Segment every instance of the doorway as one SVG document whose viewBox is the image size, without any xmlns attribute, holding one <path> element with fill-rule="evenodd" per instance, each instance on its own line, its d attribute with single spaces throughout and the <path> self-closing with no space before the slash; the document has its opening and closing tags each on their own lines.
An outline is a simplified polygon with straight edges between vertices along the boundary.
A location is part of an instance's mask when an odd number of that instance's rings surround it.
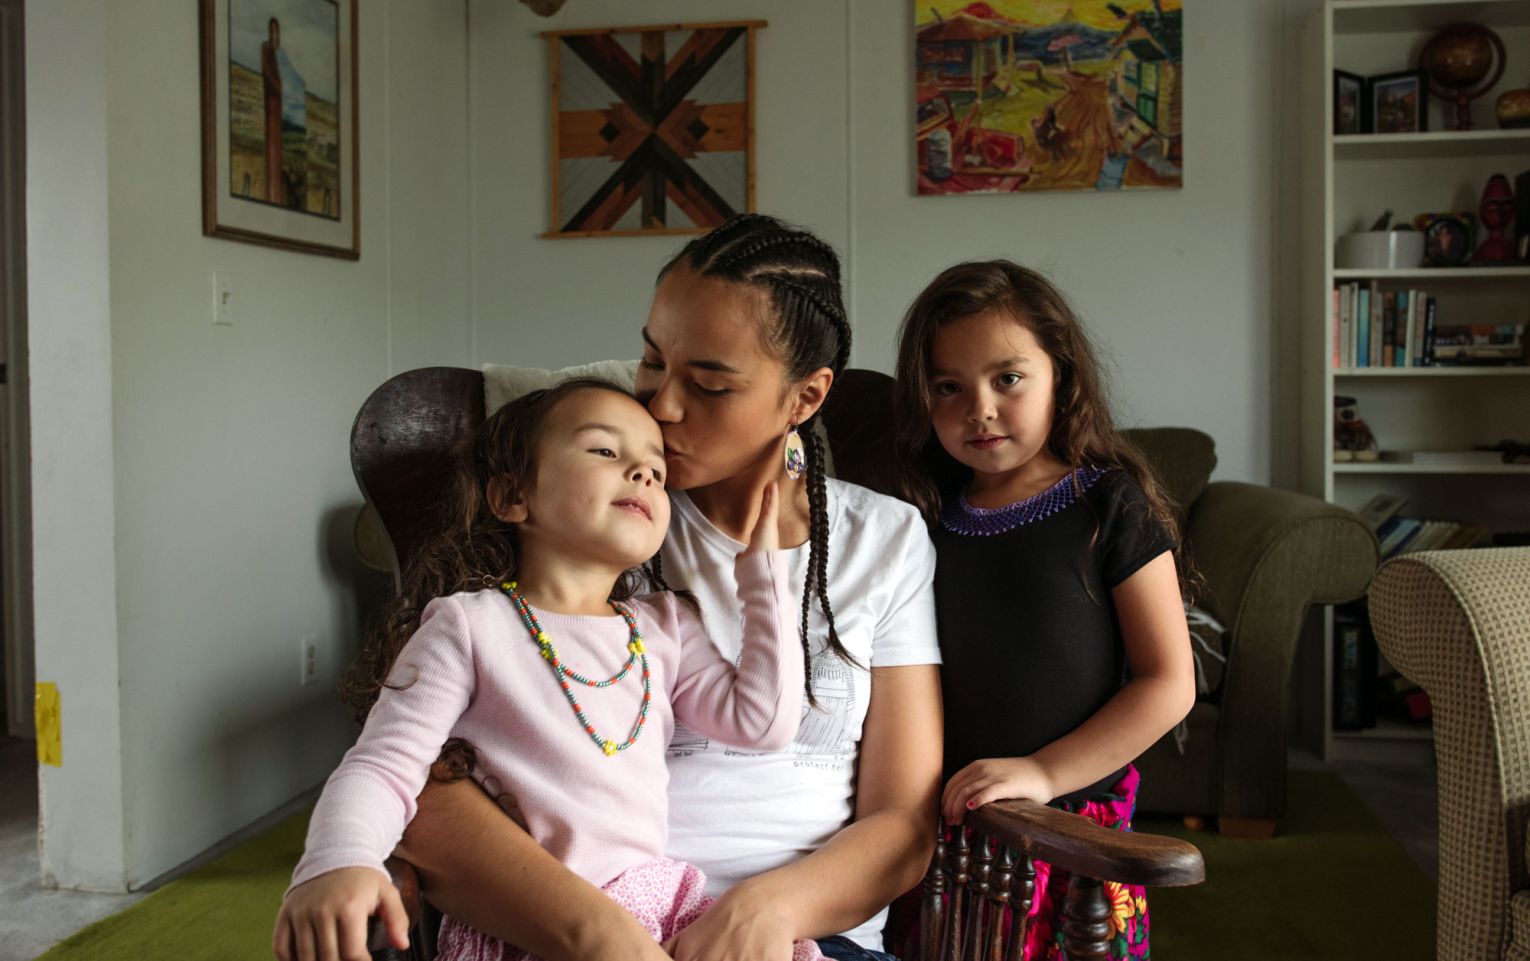
<svg viewBox="0 0 1530 961">
<path fill-rule="evenodd" d="M 0 696 L 3 700 L 3 734 L 13 738 L 33 738 L 34 647 L 31 627 L 29 471 L 27 432 L 26 323 L 24 53 L 22 0 L 0 0 L 0 637 L 4 637 L 0 661 Z"/>
</svg>

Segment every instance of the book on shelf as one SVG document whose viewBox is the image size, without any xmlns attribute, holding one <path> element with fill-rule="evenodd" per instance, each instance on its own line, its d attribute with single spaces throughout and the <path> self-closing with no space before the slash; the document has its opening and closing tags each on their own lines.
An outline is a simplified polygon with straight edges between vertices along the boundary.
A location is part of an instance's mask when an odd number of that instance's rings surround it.
<svg viewBox="0 0 1530 961">
<path fill-rule="evenodd" d="M 1436 327 L 1433 355 L 1433 363 L 1443 366 L 1498 366 L 1523 364 L 1526 360 L 1525 324 L 1492 325 L 1477 324 L 1440 326 Z"/>
<path fill-rule="evenodd" d="M 1374 533 L 1387 521 L 1397 514 L 1406 502 L 1406 498 L 1400 495 L 1382 493 L 1374 495 L 1357 513 L 1364 524 Z"/>
<path fill-rule="evenodd" d="M 1504 462 L 1503 454 L 1497 450 L 1384 450 L 1379 453 L 1378 462 L 1385 464 L 1411 465 L 1421 467 L 1478 468 L 1501 466 Z"/>
<path fill-rule="evenodd" d="M 1374 281 L 1350 282 L 1336 286 L 1330 304 L 1334 346 L 1331 359 L 1336 369 L 1345 370 L 1379 367 L 1394 368 L 1434 366 L 1522 366 L 1530 363 L 1530 337 L 1526 336 L 1526 324 L 1441 323 L 1435 296 L 1418 289 L 1384 290 Z"/>
<path fill-rule="evenodd" d="M 1397 297 L 1397 322 L 1394 340 L 1394 366 L 1403 367 L 1411 367 L 1410 349 L 1413 338 L 1413 327 L 1411 302 L 1414 296 L 1413 290 L 1399 291 Z"/>
<path fill-rule="evenodd" d="M 1359 730 L 1374 726 L 1376 719 L 1376 697 L 1377 651 L 1363 606 L 1335 609 L 1333 654 L 1332 723 L 1335 730 Z"/>
</svg>

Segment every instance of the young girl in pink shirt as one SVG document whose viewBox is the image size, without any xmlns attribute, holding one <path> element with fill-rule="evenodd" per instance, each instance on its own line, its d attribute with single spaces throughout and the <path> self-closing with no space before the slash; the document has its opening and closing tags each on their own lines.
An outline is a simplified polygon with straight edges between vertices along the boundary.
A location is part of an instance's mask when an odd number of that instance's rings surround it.
<svg viewBox="0 0 1530 961">
<path fill-rule="evenodd" d="M 406 921 L 383 864 L 416 811 L 415 800 L 438 757 L 463 760 L 482 787 L 551 854 L 633 913 L 657 940 L 668 940 L 699 916 L 707 905 L 698 868 L 664 858 L 668 810 L 665 754 L 675 723 L 749 752 L 788 748 L 798 730 L 804 673 L 777 536 L 776 487 L 766 487 L 749 544 L 734 562 L 746 637 L 737 667 L 717 652 L 691 605 L 669 592 L 637 596 L 640 566 L 657 553 L 670 523 L 663 442 L 657 422 L 630 395 L 605 382 L 584 380 L 529 394 L 487 419 L 462 470 L 447 531 L 411 564 L 381 637 L 357 668 L 348 693 L 366 717 L 364 730 L 324 788 L 309 827 L 306 847 L 277 920 L 273 948 L 282 961 L 364 957 L 367 916 L 379 912 L 395 946 L 406 946 Z M 440 959 L 506 959 L 527 956 L 448 917 L 442 925 Z M 795 961 L 820 957 L 813 941 L 795 944 Z"/>
</svg>

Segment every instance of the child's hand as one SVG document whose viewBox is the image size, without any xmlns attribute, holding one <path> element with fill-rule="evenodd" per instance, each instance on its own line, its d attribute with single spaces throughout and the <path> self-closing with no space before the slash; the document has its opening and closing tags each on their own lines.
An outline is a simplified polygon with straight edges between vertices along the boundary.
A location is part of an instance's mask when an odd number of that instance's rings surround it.
<svg viewBox="0 0 1530 961">
<path fill-rule="evenodd" d="M 273 937 L 273 950 L 279 961 L 368 961 L 367 926 L 370 915 L 379 914 L 393 946 L 401 950 L 408 948 L 408 919 L 399 895 L 387 878 L 370 868 L 350 867 L 325 873 L 293 889 L 284 901 L 279 912 Z"/>
<path fill-rule="evenodd" d="M 1025 798 L 1044 804 L 1055 797 L 1050 780 L 1042 766 L 1030 757 L 984 759 L 974 762 L 956 773 L 946 785 L 941 804 L 942 813 L 947 823 L 952 825 L 960 823 L 967 812 L 995 800 Z"/>
<path fill-rule="evenodd" d="M 778 515 L 779 516 L 777 483 L 773 481 L 766 485 L 761 497 L 761 507 L 758 519 L 750 537 L 749 543 L 744 553 L 766 552 L 778 550 L 779 546 Z"/>
</svg>

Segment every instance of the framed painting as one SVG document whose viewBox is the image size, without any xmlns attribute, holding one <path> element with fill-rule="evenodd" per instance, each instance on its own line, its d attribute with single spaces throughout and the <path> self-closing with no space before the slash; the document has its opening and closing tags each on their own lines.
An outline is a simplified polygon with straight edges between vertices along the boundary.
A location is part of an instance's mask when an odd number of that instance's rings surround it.
<svg viewBox="0 0 1530 961">
<path fill-rule="evenodd" d="M 916 190 L 920 195 L 1058 190 L 1107 190 L 1181 187 L 1183 178 L 1183 13 L 1181 0 L 916 0 L 913 6 L 915 29 Z"/>
<path fill-rule="evenodd" d="M 1427 131 L 1428 111 L 1427 107 L 1428 89 L 1426 73 L 1422 68 L 1372 76 L 1367 80 L 1370 127 L 1373 133 L 1410 133 Z"/>
<path fill-rule="evenodd" d="M 203 231 L 204 235 L 356 260 L 360 254 L 356 0 L 201 0 L 201 58 L 203 185 Z"/>
<path fill-rule="evenodd" d="M 545 237 L 633 236 L 701 233 L 740 213 L 754 211 L 754 32 L 767 25 L 765 21 L 724 22 L 544 32 L 551 64 L 552 130 L 551 219 Z"/>
</svg>

